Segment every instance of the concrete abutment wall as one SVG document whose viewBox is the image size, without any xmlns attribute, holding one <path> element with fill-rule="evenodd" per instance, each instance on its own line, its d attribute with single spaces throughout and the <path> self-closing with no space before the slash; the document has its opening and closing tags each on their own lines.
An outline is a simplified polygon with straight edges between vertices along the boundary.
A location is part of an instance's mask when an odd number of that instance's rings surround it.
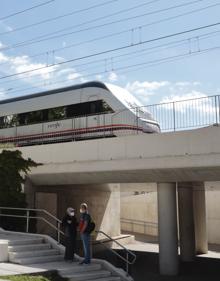
<svg viewBox="0 0 220 281">
<path fill-rule="evenodd" d="M 80 204 L 84 202 L 88 204 L 90 214 L 95 222 L 97 230 L 102 230 L 112 237 L 119 236 L 121 231 L 120 226 L 120 184 L 81 185 L 49 186 L 37 186 L 31 185 L 30 181 L 28 180 L 25 186 L 25 191 L 27 195 L 28 206 L 32 208 L 41 208 L 47 210 L 60 219 L 64 216 L 67 208 L 71 206 L 76 209 L 76 215 L 79 219 L 79 212 Z M 54 231 L 43 223 L 38 223 L 38 230 L 45 233 L 55 235 Z M 99 234 L 97 239 L 102 238 Z M 56 200 L 56 207 L 54 205 Z"/>
</svg>

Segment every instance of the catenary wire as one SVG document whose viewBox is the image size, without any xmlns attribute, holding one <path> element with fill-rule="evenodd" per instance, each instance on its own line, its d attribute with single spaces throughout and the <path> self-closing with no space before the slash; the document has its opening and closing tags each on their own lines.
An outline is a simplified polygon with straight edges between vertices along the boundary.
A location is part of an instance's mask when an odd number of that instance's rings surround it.
<svg viewBox="0 0 220 281">
<path fill-rule="evenodd" d="M 50 1 L 43 2 L 34 6 L 27 8 L 23 10 L 18 11 L 8 15 L 4 16 L 3 15 L 0 19 L 0 21 L 3 21 L 4 20 L 15 16 L 29 11 L 43 6 L 50 4 L 55 1 L 57 0 L 48 0 Z"/>
<path fill-rule="evenodd" d="M 20 72 L 3 76 L 0 77 L 0 80 L 10 77 L 17 76 L 22 74 L 29 73 L 43 69 L 54 67 L 54 66 L 59 65 L 67 64 L 71 62 L 78 61 L 85 59 L 90 58 L 109 53 L 123 50 L 134 47 L 135 46 L 151 43 L 162 40 L 174 37 L 193 32 L 201 30 L 220 25 L 220 21 L 215 23 L 190 29 L 179 32 L 166 35 L 146 40 L 130 45 L 123 45 L 123 46 L 105 50 L 100 52 L 94 53 L 87 55 L 70 59 L 65 61 L 60 62 L 45 66 L 40 67 L 33 69 Z"/>
</svg>

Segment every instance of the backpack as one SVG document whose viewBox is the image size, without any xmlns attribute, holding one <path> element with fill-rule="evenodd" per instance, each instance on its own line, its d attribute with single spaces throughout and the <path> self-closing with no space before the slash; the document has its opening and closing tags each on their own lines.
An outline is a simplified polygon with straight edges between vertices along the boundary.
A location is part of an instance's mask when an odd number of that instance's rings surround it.
<svg viewBox="0 0 220 281">
<path fill-rule="evenodd" d="M 90 221 L 90 223 L 89 223 L 86 231 L 90 234 L 94 231 L 96 226 L 95 223 L 96 222 Z"/>
<path fill-rule="evenodd" d="M 88 217 L 90 217 L 88 225 L 86 229 L 86 232 L 90 234 L 95 230 L 96 225 L 94 221 L 92 220 L 91 216 Z"/>
</svg>

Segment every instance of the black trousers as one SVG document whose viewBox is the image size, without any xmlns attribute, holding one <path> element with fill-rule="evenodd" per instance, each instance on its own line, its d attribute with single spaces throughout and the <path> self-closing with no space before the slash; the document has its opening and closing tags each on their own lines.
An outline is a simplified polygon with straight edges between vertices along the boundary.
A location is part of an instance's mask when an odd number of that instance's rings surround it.
<svg viewBox="0 0 220 281">
<path fill-rule="evenodd" d="M 74 260 L 74 256 L 76 247 L 76 237 L 65 237 L 65 254 L 64 259 L 67 260 Z"/>
</svg>

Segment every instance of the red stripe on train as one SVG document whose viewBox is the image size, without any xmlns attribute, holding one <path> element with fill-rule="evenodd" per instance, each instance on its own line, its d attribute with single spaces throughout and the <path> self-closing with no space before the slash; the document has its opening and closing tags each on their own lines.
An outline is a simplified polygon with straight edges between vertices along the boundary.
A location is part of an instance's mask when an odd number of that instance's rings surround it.
<svg viewBox="0 0 220 281">
<path fill-rule="evenodd" d="M 19 140 L 30 138 L 45 137 L 51 137 L 49 138 L 59 135 L 64 135 L 72 133 L 77 134 L 78 134 L 81 132 L 85 134 L 86 133 L 93 132 L 91 133 L 98 132 L 101 130 L 103 131 L 107 130 L 108 131 L 113 129 L 120 130 L 128 129 L 133 130 L 143 131 L 143 129 L 139 127 L 131 125 L 125 124 L 111 124 L 113 125 L 99 126 L 86 128 L 74 129 L 69 129 L 60 131 L 56 131 L 45 133 L 32 134 L 13 137 L 6 137 L 0 138 L 0 141 L 4 141 Z"/>
</svg>

